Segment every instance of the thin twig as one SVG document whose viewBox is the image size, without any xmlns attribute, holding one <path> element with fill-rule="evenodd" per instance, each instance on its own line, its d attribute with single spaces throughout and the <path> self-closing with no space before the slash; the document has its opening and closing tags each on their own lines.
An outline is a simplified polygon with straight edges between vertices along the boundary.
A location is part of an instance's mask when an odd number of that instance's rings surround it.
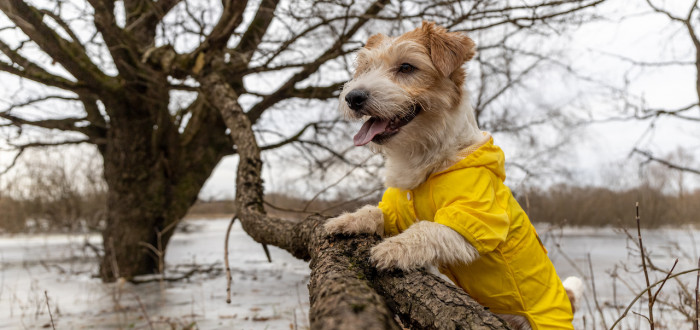
<svg viewBox="0 0 700 330">
<path fill-rule="evenodd" d="M 698 271 L 696 279 L 695 298 L 695 315 L 694 326 L 694 330 L 700 330 L 699 322 L 700 316 L 700 297 L 698 293 L 700 284 L 700 257 L 698 260 Z"/>
<path fill-rule="evenodd" d="M 599 304 L 597 297 L 596 289 L 595 284 L 594 274 L 591 260 L 590 253 L 587 254 L 587 259 L 589 267 L 591 277 L 592 293 L 593 291 L 594 302 L 597 310 L 600 315 L 604 328 L 607 328 L 603 311 Z"/>
<path fill-rule="evenodd" d="M 155 278 L 140 279 L 134 278 L 128 281 L 134 284 L 138 284 L 151 283 L 156 281 L 161 282 L 161 281 L 168 282 L 178 282 L 183 280 L 187 280 L 196 274 L 201 273 L 210 273 L 220 271 L 217 267 L 218 262 L 215 262 L 210 265 L 206 267 L 201 267 L 195 264 L 192 269 L 178 276 L 168 277 L 163 277 L 159 276 Z"/>
<path fill-rule="evenodd" d="M 113 238 L 110 236 L 108 240 L 110 247 L 111 254 L 112 272 L 115 279 L 119 279 L 120 277 L 120 272 L 118 263 L 116 259 L 116 252 L 113 242 Z"/>
<path fill-rule="evenodd" d="M 356 202 L 366 197 L 374 194 L 378 191 L 385 189 L 386 188 L 382 185 L 381 185 L 359 196 L 349 200 L 344 201 L 338 204 L 332 205 L 322 210 L 318 211 L 319 214 L 325 214 L 327 211 L 335 209 L 346 205 L 352 203 Z"/>
<path fill-rule="evenodd" d="M 144 317 L 148 323 L 150 329 L 153 330 L 154 330 L 154 328 L 150 318 L 148 314 L 147 313 L 146 309 L 139 297 L 139 296 L 134 293 L 133 294 L 134 296 L 137 301 L 142 312 L 144 316 Z"/>
<path fill-rule="evenodd" d="M 48 312 L 49 312 L 52 329 L 55 330 L 55 324 L 52 316 L 51 309 L 49 304 L 49 300 L 46 289 L 44 292 L 45 294 L 47 308 Z"/>
<path fill-rule="evenodd" d="M 233 225 L 238 215 L 234 214 L 228 226 L 225 237 L 225 245 L 224 256 L 227 286 L 226 288 L 227 296 L 226 302 L 230 304 L 231 302 L 231 285 L 232 279 L 228 256 L 229 240 L 230 233 Z"/>
<path fill-rule="evenodd" d="M 673 265 L 667 274 L 666 278 L 664 280 L 653 296 L 651 303 L 652 307 L 656 300 L 658 295 L 674 269 L 678 262 L 678 259 L 676 259 Z"/>
<path fill-rule="evenodd" d="M 262 246 L 265 254 L 269 263 L 272 263 L 271 257 L 267 244 L 261 243 Z"/>
<path fill-rule="evenodd" d="M 633 311 L 632 314 L 636 315 L 644 319 L 649 323 L 651 322 L 649 318 L 645 315 L 642 314 L 638 312 Z"/>
<path fill-rule="evenodd" d="M 617 287 L 618 275 L 617 273 L 618 265 L 616 264 L 611 274 L 610 274 L 612 278 L 613 301 L 613 307 L 617 310 L 615 311 L 620 312 L 620 307 L 617 301 Z"/>
<path fill-rule="evenodd" d="M 646 264 L 646 258 L 641 233 L 640 223 L 639 208 L 639 202 L 636 202 L 635 204 L 636 214 L 636 218 L 635 216 L 637 226 L 638 238 L 640 250 L 640 254 L 642 259 L 642 266 L 645 277 L 647 288 L 650 284 L 649 276 Z M 648 308 L 649 316 L 647 319 L 650 323 L 650 329 L 654 330 L 653 305 L 653 300 L 651 291 L 647 291 L 648 297 Z"/>
<path fill-rule="evenodd" d="M 318 197 L 329 189 L 337 185 L 351 174 L 357 169 L 365 164 L 369 160 L 376 154 L 372 154 L 356 165 L 335 182 L 319 191 L 309 200 L 301 212 L 306 212 L 310 206 Z"/>
<path fill-rule="evenodd" d="M 683 172 L 691 173 L 695 174 L 700 175 L 700 170 L 692 168 L 677 165 L 663 159 L 655 157 L 650 153 L 639 149 L 635 147 L 630 154 L 636 153 L 641 155 L 647 158 L 645 162 L 656 162 L 661 164 L 669 168 Z M 683 119 L 689 119 L 688 117 Z"/>
<path fill-rule="evenodd" d="M 613 324 L 609 329 L 614 329 L 616 325 L 618 325 L 621 320 L 627 315 L 632 307 L 643 295 L 654 287 L 669 279 L 675 278 L 679 276 L 694 272 L 700 271 L 700 267 L 691 269 L 674 274 L 663 280 L 660 280 L 652 284 L 643 290 L 639 293 L 637 295 L 630 303 L 622 314 Z"/>
</svg>

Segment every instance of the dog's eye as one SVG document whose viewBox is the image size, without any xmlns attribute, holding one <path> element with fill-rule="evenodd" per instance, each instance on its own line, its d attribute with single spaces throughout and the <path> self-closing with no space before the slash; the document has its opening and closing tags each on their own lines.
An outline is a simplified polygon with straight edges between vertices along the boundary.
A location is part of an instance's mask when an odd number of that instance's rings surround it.
<svg viewBox="0 0 700 330">
<path fill-rule="evenodd" d="M 410 64 L 406 63 L 404 63 L 399 66 L 399 70 L 397 70 L 401 73 L 410 73 L 414 71 L 415 67 Z"/>
</svg>

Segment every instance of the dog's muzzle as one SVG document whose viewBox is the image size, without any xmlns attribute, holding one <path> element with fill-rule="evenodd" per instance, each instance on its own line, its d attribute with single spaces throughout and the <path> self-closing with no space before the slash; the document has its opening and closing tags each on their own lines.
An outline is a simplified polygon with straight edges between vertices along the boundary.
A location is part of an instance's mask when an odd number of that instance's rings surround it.
<svg viewBox="0 0 700 330">
<path fill-rule="evenodd" d="M 369 92 L 365 90 L 360 89 L 356 89 L 351 91 L 345 96 L 345 100 L 348 104 L 349 108 L 357 112 L 361 112 L 361 111 L 364 106 L 366 101 L 369 97 Z"/>
</svg>

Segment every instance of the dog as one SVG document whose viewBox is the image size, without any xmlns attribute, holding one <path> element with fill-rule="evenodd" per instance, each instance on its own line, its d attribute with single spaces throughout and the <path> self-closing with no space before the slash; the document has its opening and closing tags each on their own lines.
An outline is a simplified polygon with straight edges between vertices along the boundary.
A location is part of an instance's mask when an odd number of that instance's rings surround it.
<svg viewBox="0 0 700 330">
<path fill-rule="evenodd" d="M 324 226 L 328 234 L 378 234 L 385 239 L 371 250 L 371 261 L 380 270 L 396 268 L 406 270 L 435 266 L 453 282 L 516 329 L 572 328 L 574 302 L 583 285 L 578 278 L 567 279 L 565 290 L 532 224 L 505 184 L 504 155 L 488 133 L 480 131 L 464 85 L 466 74 L 463 65 L 475 56 L 475 43 L 466 34 L 449 31 L 430 22 L 423 22 L 421 27 L 394 38 L 379 34 L 372 35 L 357 53 L 356 70 L 352 79 L 345 84 L 341 93 L 339 109 L 346 118 L 366 120 L 353 139 L 356 146 L 369 145 L 372 151 L 381 153 L 386 157 L 385 182 L 387 189 L 379 205 L 367 205 L 352 213 L 346 213 L 329 220 Z"/>
</svg>

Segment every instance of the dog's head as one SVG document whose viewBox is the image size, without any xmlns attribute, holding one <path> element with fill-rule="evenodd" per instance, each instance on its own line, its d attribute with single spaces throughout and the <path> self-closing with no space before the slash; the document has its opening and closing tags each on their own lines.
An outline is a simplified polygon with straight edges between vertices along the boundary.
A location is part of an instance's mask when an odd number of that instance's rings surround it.
<svg viewBox="0 0 700 330">
<path fill-rule="evenodd" d="M 398 141 L 407 140 L 398 136 L 405 135 L 412 140 L 421 140 L 421 134 L 430 134 L 451 118 L 445 114 L 456 111 L 457 105 L 461 102 L 465 72 L 461 66 L 475 55 L 475 43 L 463 33 L 451 32 L 432 23 L 424 22 L 421 27 L 395 38 L 391 38 L 381 34 L 371 36 L 364 47 L 357 53 L 356 70 L 353 79 L 346 84 L 340 96 L 340 110 L 347 118 L 367 120 L 354 138 L 355 145 L 361 146 L 370 142 L 383 148 L 389 148 Z"/>
</svg>

